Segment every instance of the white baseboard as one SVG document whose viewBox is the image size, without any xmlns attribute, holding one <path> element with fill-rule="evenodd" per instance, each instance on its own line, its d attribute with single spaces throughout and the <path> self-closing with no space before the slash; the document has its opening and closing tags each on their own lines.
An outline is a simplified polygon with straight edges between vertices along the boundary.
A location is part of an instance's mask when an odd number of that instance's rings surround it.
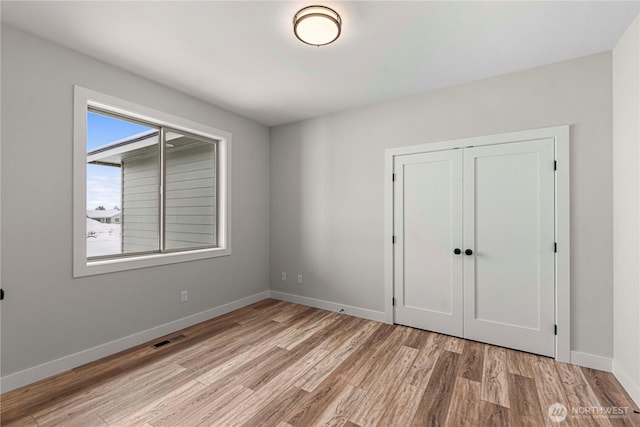
<svg viewBox="0 0 640 427">
<path fill-rule="evenodd" d="M 612 372 L 612 359 L 607 357 L 580 352 L 575 351 L 571 351 L 571 363 L 577 365 L 589 368 L 603 371 L 608 372 Z"/>
<path fill-rule="evenodd" d="M 292 294 L 272 290 L 269 292 L 271 298 L 308 306 L 312 307 L 346 314 L 374 321 L 385 322 L 385 313 L 380 311 L 376 311 L 368 309 L 327 301 L 319 299 Z"/>
<path fill-rule="evenodd" d="M 613 373 L 616 378 L 623 387 L 631 397 L 639 409 L 640 407 L 640 385 L 635 382 L 628 373 L 614 358 L 613 361 Z"/>
<path fill-rule="evenodd" d="M 0 391 L 4 393 L 60 373 L 152 340 L 238 309 L 262 300 L 269 298 L 269 291 L 264 291 L 180 319 L 143 331 L 103 344 L 30 368 L 0 378 Z"/>
</svg>

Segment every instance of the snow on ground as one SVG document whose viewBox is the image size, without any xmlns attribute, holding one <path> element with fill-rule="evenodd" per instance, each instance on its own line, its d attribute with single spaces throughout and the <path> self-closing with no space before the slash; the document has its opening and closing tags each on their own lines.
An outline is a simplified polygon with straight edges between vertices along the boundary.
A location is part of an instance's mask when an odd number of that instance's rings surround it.
<svg viewBox="0 0 640 427">
<path fill-rule="evenodd" d="M 106 255 L 119 254 L 121 253 L 121 224 L 104 224 L 92 219 L 87 218 L 87 257 Z"/>
</svg>

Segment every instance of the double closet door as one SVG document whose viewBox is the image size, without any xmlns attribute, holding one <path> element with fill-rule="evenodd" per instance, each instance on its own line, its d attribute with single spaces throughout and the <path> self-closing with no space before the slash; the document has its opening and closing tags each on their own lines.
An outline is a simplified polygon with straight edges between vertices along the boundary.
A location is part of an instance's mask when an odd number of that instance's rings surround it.
<svg viewBox="0 0 640 427">
<path fill-rule="evenodd" d="M 396 323 L 548 356 L 555 356 L 555 252 L 554 139 L 535 140 L 397 156 L 394 165 L 395 180 L 394 187 L 394 319 Z"/>
</svg>

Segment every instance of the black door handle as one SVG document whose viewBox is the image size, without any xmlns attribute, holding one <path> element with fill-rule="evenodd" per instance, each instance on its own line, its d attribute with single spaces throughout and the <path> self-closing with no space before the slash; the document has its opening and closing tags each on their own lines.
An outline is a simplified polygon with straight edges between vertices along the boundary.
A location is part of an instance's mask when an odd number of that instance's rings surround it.
<svg viewBox="0 0 640 427">
<path fill-rule="evenodd" d="M 465 254 L 469 256 L 473 254 L 473 251 L 470 249 L 466 249 L 465 252 Z"/>
<path fill-rule="evenodd" d="M 454 249 L 454 254 L 459 255 L 462 253 L 461 249 L 457 248 Z"/>
</svg>

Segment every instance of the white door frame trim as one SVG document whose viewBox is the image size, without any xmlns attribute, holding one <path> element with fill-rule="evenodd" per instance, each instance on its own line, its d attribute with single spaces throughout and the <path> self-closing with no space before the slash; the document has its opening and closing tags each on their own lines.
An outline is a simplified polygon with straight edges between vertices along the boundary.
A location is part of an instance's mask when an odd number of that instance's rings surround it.
<svg viewBox="0 0 640 427">
<path fill-rule="evenodd" d="M 571 361 L 570 340 L 570 188 L 569 124 L 560 126 L 551 127 L 445 141 L 402 147 L 385 149 L 385 234 L 384 238 L 385 262 L 385 322 L 391 325 L 394 321 L 392 300 L 394 275 L 393 266 L 393 186 L 394 160 L 396 156 L 453 149 L 458 148 L 535 140 L 549 138 L 555 138 L 555 159 L 558 165 L 555 183 L 555 220 L 557 249 L 555 279 L 556 283 L 555 312 L 557 329 L 556 342 L 556 360 L 568 363 Z"/>
</svg>

